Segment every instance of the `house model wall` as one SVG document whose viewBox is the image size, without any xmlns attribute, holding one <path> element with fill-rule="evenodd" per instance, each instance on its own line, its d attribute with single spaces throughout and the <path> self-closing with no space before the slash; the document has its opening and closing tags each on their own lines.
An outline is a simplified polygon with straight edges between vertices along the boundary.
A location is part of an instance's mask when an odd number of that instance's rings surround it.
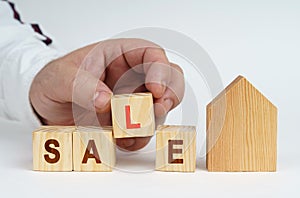
<svg viewBox="0 0 300 198">
<path fill-rule="evenodd" d="M 250 83 L 244 77 L 239 76 L 207 106 L 207 157 L 206 162 L 208 171 L 276 171 L 277 145 L 277 108 Z"/>
</svg>

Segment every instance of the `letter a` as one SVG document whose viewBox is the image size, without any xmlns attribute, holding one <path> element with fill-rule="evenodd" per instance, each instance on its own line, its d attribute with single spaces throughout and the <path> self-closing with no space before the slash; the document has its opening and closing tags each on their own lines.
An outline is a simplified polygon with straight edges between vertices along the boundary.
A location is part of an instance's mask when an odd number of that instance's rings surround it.
<svg viewBox="0 0 300 198">
<path fill-rule="evenodd" d="M 101 163 L 101 161 L 96 147 L 95 142 L 94 140 L 89 140 L 84 156 L 82 162 L 84 164 L 86 164 L 89 158 L 94 158 L 97 164 Z M 93 153 L 91 153 L 91 151 L 92 149 Z"/>
</svg>

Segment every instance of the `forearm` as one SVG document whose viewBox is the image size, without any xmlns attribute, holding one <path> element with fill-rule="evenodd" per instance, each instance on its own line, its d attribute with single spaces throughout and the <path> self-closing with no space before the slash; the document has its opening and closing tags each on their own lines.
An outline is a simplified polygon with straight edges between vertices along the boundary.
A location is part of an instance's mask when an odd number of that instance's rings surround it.
<svg viewBox="0 0 300 198">
<path fill-rule="evenodd" d="M 14 18 L 14 13 L 7 2 L 0 1 L 0 49 L 0 117 L 7 119 L 19 121 L 32 126 L 35 126 L 39 124 L 38 120 L 32 110 L 29 100 L 29 90 L 33 79 L 38 72 L 50 61 L 60 56 L 58 52 L 45 45 L 45 43 L 41 42 L 41 36 L 32 29 L 30 25 L 23 24 Z"/>
</svg>

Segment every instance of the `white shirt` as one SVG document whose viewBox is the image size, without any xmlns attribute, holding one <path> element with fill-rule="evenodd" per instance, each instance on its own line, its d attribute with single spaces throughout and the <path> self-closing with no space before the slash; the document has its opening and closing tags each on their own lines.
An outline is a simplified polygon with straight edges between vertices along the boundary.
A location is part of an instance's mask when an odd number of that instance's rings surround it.
<svg viewBox="0 0 300 198">
<path fill-rule="evenodd" d="M 0 117 L 6 119 L 17 121 L 35 128 L 40 124 L 38 119 L 32 109 L 29 98 L 29 92 L 31 84 L 36 74 L 49 62 L 59 57 L 60 55 L 57 50 L 51 48 L 41 41 L 45 39 L 44 36 L 34 31 L 30 24 L 23 24 L 13 17 L 16 15 L 10 3 L 5 1 L 0 1 Z"/>
</svg>

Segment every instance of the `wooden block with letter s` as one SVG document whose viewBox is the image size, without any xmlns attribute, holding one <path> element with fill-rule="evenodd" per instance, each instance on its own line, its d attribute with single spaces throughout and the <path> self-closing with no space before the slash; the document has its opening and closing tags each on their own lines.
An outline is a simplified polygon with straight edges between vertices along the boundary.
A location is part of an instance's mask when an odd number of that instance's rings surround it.
<svg viewBox="0 0 300 198">
<path fill-rule="evenodd" d="M 111 100 L 112 119 L 114 138 L 140 137 L 145 137 L 154 135 L 155 126 L 155 122 L 153 104 L 153 99 L 151 93 L 135 93 L 131 94 L 114 95 Z"/>
<path fill-rule="evenodd" d="M 171 126 L 168 125 L 164 126 L 159 126 L 157 130 L 156 139 L 156 170 L 162 171 L 185 172 L 194 172 L 196 167 L 196 130 L 194 126 Z"/>
<path fill-rule="evenodd" d="M 75 129 L 74 125 L 70 127 L 60 126 L 44 126 L 32 132 L 33 140 L 33 170 L 40 171 L 72 171 L 73 168 L 72 163 L 72 134 Z"/>
<path fill-rule="evenodd" d="M 82 171 L 99 172 L 103 172 L 112 171 L 116 161 L 116 151 L 115 142 L 112 133 L 112 127 L 105 127 L 101 128 L 97 127 L 78 127 L 73 134 L 73 157 L 74 171 Z"/>
</svg>

